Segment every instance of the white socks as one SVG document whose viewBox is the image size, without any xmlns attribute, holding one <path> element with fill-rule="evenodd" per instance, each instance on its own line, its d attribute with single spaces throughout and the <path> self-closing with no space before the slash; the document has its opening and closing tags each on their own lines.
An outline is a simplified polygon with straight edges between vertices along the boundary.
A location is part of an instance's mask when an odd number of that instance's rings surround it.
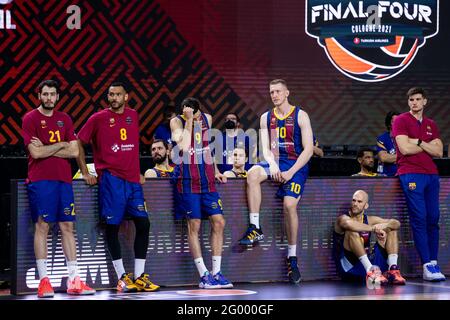
<svg viewBox="0 0 450 320">
<path fill-rule="evenodd" d="M 259 221 L 259 213 L 251 213 L 249 214 L 250 220 L 250 224 L 254 224 L 258 230 L 260 228 Z"/>
<path fill-rule="evenodd" d="M 134 277 L 135 279 L 139 277 L 144 273 L 145 269 L 145 264 L 146 260 L 144 259 L 135 259 L 134 273 Z"/>
<path fill-rule="evenodd" d="M 390 269 L 392 265 L 397 265 L 398 259 L 398 254 L 389 254 L 388 257 L 387 261 L 389 268 Z"/>
<path fill-rule="evenodd" d="M 113 260 L 112 262 L 118 278 L 119 280 L 121 277 L 125 272 L 125 270 L 123 264 L 123 260 L 121 259 L 117 259 L 119 260 Z"/>
<path fill-rule="evenodd" d="M 74 261 L 66 261 L 67 266 L 69 275 L 69 278 L 72 282 L 78 274 L 77 262 L 76 260 Z"/>
<path fill-rule="evenodd" d="M 47 259 L 37 259 L 36 262 L 38 271 L 39 279 L 41 279 L 47 277 Z"/>
<path fill-rule="evenodd" d="M 215 275 L 221 270 L 221 256 L 212 256 L 212 274 Z"/>
<path fill-rule="evenodd" d="M 194 262 L 200 275 L 200 277 L 204 276 L 205 272 L 209 272 L 208 271 L 205 265 L 202 257 L 194 259 Z"/>
<path fill-rule="evenodd" d="M 369 259 L 368 259 L 367 255 L 368 254 L 364 255 L 358 258 L 360 260 L 364 267 L 366 271 L 367 272 L 372 266 L 372 265 Z"/>
<path fill-rule="evenodd" d="M 287 257 L 296 256 L 296 245 L 288 245 L 288 250 Z"/>
</svg>

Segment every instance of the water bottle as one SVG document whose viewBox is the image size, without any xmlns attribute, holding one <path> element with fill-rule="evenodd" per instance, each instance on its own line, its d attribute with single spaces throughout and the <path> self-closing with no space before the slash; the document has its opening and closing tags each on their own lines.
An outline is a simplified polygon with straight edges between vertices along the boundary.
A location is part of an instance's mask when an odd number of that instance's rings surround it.
<svg viewBox="0 0 450 320">
<path fill-rule="evenodd" d="M 384 167 L 382 162 L 380 162 L 378 163 L 377 172 L 379 174 L 383 174 Z"/>
</svg>

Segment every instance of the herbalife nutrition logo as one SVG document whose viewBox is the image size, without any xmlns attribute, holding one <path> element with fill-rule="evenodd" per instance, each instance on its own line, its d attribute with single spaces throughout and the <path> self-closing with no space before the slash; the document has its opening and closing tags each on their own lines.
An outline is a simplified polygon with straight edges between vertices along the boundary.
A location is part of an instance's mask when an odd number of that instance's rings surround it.
<svg viewBox="0 0 450 320">
<path fill-rule="evenodd" d="M 306 0 L 306 33 L 312 37 L 317 38 L 319 45 L 323 47 L 329 59 L 338 70 L 347 76 L 356 80 L 370 82 L 387 80 L 399 74 L 412 62 L 420 47 L 424 45 L 427 38 L 432 37 L 438 33 L 439 13 L 439 0 L 385 1 L 366 0 L 362 1 L 350 0 Z"/>
</svg>

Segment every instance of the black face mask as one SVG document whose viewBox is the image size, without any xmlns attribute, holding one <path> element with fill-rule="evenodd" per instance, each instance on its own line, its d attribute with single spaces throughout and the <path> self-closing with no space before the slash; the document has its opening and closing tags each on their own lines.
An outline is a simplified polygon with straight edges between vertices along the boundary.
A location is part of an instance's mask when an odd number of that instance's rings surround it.
<svg viewBox="0 0 450 320">
<path fill-rule="evenodd" d="M 234 129 L 236 128 L 236 124 L 235 122 L 231 120 L 227 120 L 225 123 L 225 128 L 228 129 Z"/>
</svg>

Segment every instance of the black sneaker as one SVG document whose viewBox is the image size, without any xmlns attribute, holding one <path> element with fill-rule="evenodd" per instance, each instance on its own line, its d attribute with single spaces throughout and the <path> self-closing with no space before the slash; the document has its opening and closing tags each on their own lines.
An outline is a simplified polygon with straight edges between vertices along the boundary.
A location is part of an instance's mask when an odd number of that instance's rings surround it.
<svg viewBox="0 0 450 320">
<path fill-rule="evenodd" d="M 293 284 L 299 284 L 301 280 L 301 275 L 298 266 L 297 261 L 297 257 L 293 256 L 286 258 L 286 260 L 288 268 L 288 272 L 289 282 Z"/>
<path fill-rule="evenodd" d="M 264 236 L 262 231 L 260 227 L 258 230 L 254 224 L 250 224 L 242 239 L 239 240 L 239 244 L 244 245 L 250 245 L 264 239 Z"/>
</svg>

